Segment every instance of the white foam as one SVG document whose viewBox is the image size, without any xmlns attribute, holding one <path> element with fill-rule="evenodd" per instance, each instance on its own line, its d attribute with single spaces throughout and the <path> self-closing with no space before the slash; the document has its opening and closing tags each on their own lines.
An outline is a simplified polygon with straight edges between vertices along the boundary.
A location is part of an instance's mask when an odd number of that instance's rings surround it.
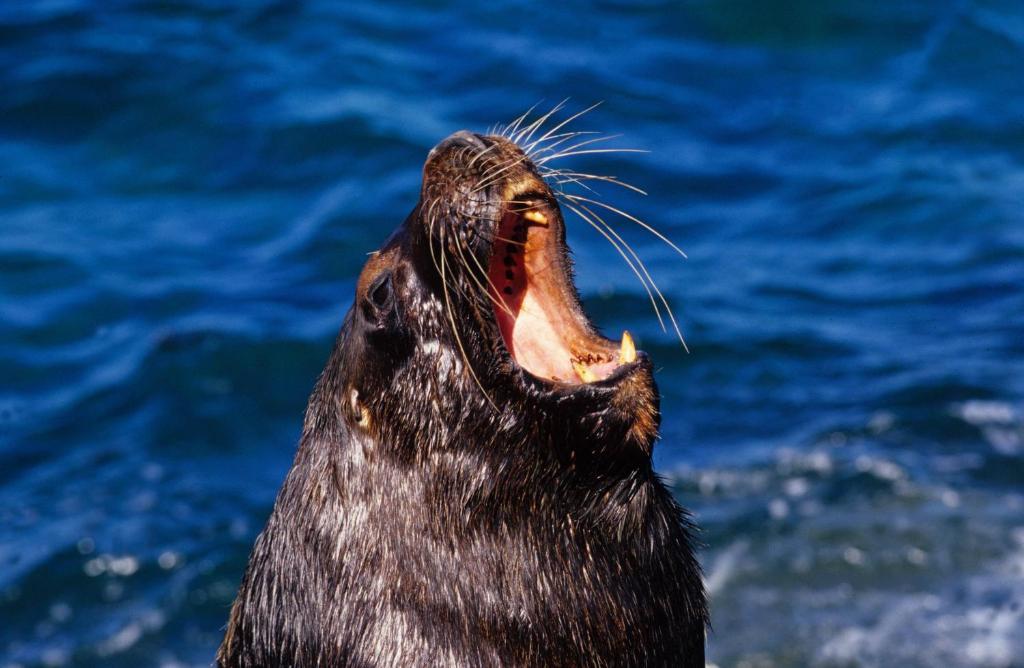
<svg viewBox="0 0 1024 668">
<path fill-rule="evenodd" d="M 1017 411 L 1008 403 L 1000 401 L 974 400 L 969 400 L 960 404 L 954 405 L 952 411 L 954 415 L 975 426 L 982 426 L 996 424 L 1006 425 L 1018 422 Z"/>
</svg>

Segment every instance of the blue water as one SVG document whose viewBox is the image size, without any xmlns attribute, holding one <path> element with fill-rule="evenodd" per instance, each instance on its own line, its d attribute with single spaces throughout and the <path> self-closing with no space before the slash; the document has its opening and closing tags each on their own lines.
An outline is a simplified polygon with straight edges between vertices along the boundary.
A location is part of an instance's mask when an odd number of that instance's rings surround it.
<svg viewBox="0 0 1024 668">
<path fill-rule="evenodd" d="M 605 242 L 578 220 L 569 220 L 582 294 L 594 319 L 613 336 L 628 327 L 656 360 L 665 416 L 655 462 L 704 529 L 703 563 L 714 601 L 709 659 L 721 666 L 1024 666 L 1024 7 L 1018 2 L 793 2 L 403 3 L 34 0 L 0 5 L 0 665 L 208 665 L 251 547 L 292 457 L 305 402 L 349 302 L 358 267 L 416 202 L 421 163 L 432 144 L 459 128 L 481 129 L 569 97 L 568 113 L 605 100 L 574 127 L 624 135 L 608 144 L 651 151 L 567 157 L 565 166 L 622 177 L 650 195 L 599 187 L 603 199 L 654 224 L 688 252 L 688 262 L 633 225 L 618 224 L 650 266 L 679 316 L 691 353 L 659 328 L 638 282 Z"/>
</svg>

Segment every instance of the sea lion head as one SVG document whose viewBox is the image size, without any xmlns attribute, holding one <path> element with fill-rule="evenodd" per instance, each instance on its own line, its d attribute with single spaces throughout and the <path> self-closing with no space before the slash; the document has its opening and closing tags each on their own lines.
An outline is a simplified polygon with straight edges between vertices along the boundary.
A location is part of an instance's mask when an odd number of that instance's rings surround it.
<svg viewBox="0 0 1024 668">
<path fill-rule="evenodd" d="M 564 465 L 610 471 L 650 467 L 650 452 L 661 420 L 650 358 L 636 348 L 627 332 L 619 342 L 602 336 L 584 312 L 574 284 L 564 219 L 558 198 L 527 151 L 508 137 L 459 131 L 432 148 L 424 166 L 419 202 L 403 223 L 368 260 L 357 282 L 354 306 L 345 320 L 337 351 L 342 411 L 353 428 L 372 436 L 371 443 L 395 455 L 416 458 L 459 449 L 496 450 L 508 455 L 525 456 L 542 452 Z"/>
</svg>

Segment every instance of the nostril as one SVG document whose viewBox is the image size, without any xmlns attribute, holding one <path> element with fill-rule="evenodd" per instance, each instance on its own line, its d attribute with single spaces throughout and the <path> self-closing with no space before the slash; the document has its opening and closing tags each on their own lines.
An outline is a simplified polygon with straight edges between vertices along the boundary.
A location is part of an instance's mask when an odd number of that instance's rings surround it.
<svg viewBox="0 0 1024 668">
<path fill-rule="evenodd" d="M 465 130 L 461 130 L 451 135 L 450 140 L 459 142 L 470 146 L 474 148 L 481 149 L 488 147 L 480 135 Z"/>
<path fill-rule="evenodd" d="M 489 144 L 485 142 L 481 136 L 465 130 L 461 130 L 451 135 L 442 141 L 429 152 L 428 160 L 437 154 L 442 152 L 450 147 L 468 147 L 477 150 L 485 149 Z"/>
</svg>

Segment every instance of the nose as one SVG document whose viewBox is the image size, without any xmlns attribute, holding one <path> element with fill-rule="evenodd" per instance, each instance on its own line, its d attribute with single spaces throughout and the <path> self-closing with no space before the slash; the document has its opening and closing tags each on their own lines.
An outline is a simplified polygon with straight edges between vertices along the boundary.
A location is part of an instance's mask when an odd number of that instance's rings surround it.
<svg viewBox="0 0 1024 668">
<path fill-rule="evenodd" d="M 436 145 L 430 152 L 428 156 L 428 160 L 436 154 L 449 148 L 468 147 L 478 150 L 486 149 L 488 145 L 480 135 L 465 130 L 461 130 L 454 133 Z"/>
</svg>

